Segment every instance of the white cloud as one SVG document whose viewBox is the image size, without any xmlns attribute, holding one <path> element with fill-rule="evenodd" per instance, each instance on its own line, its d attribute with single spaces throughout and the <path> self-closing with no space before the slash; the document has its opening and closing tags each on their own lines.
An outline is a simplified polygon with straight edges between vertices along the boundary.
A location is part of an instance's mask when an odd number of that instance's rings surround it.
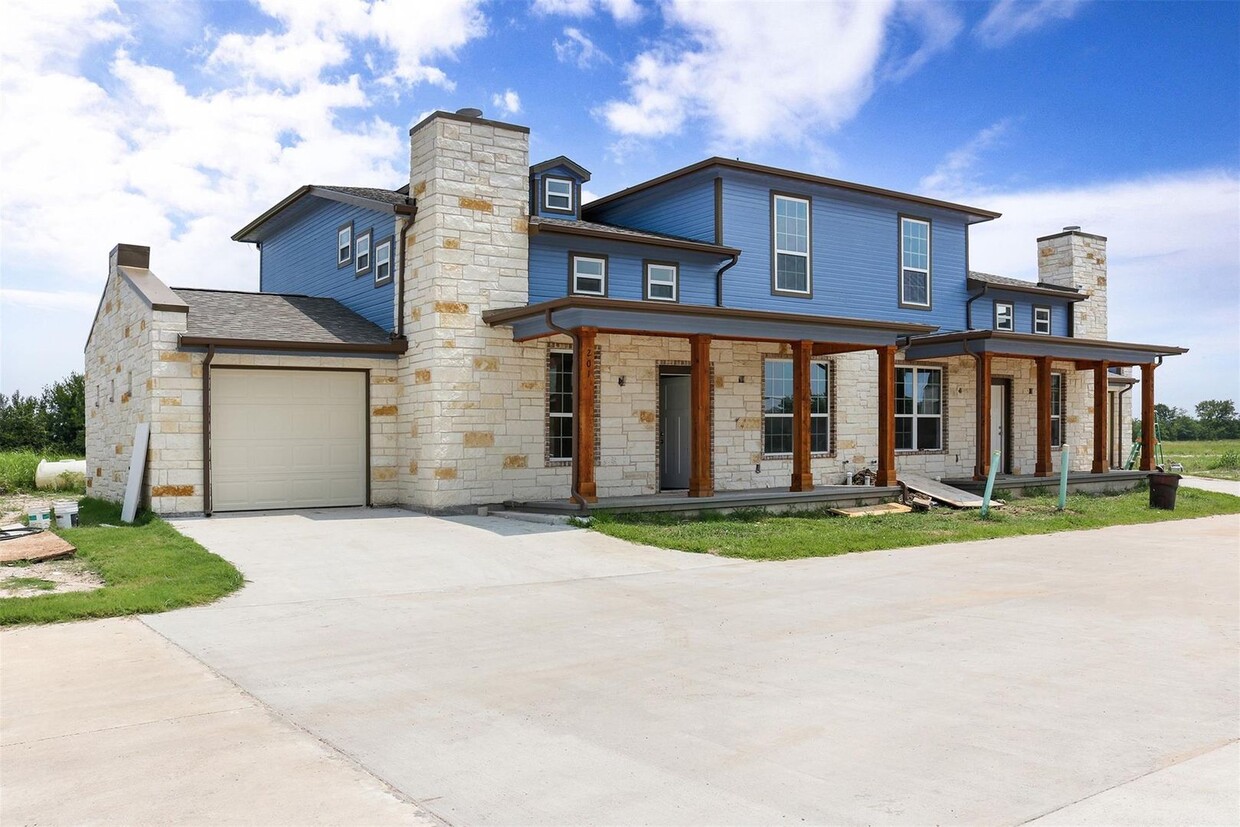
<svg viewBox="0 0 1240 827">
<path fill-rule="evenodd" d="M 974 29 L 975 36 L 985 45 L 992 48 L 1002 46 L 1016 38 L 1058 21 L 1073 18 L 1083 4 L 1083 0 L 997 0 L 990 10 Z"/>
<path fill-rule="evenodd" d="M 947 50 L 963 28 L 963 23 L 948 5 L 932 2 L 903 2 L 898 6 L 889 35 L 893 41 L 900 39 L 901 35 L 910 36 L 916 45 L 907 53 L 896 49 L 889 57 L 884 77 L 888 80 L 899 81 L 911 76 L 922 69 L 934 56 Z"/>
<path fill-rule="evenodd" d="M 503 115 L 513 115 L 518 114 L 521 110 L 521 102 L 518 93 L 511 89 L 504 91 L 506 92 L 493 94 L 491 98 L 492 105 L 498 108 Z"/>
<path fill-rule="evenodd" d="M 662 8 L 670 33 L 651 48 L 638 55 L 628 67 L 628 99 L 609 101 L 600 112 L 612 129 L 624 135 L 653 138 L 678 133 L 688 120 L 705 120 L 718 136 L 747 144 L 770 140 L 796 144 L 808 135 L 834 129 L 852 117 L 872 92 L 876 70 L 884 54 L 889 20 L 896 6 L 894 0 L 845 4 L 802 4 L 792 13 L 776 13 L 766 4 L 697 0 L 673 0 Z M 928 27 L 939 33 L 941 25 Z"/>
<path fill-rule="evenodd" d="M 920 184 L 921 189 L 927 191 L 960 190 L 974 183 L 975 167 L 983 151 L 995 145 L 1008 131 L 1011 125 L 1011 119 L 1005 118 L 983 129 L 962 146 L 950 152 L 932 173 L 922 178 Z"/>
<path fill-rule="evenodd" d="M 583 69 L 588 68 L 596 62 L 611 62 L 607 54 L 600 50 L 592 40 L 580 30 L 574 27 L 567 27 L 563 30 L 564 40 L 557 39 L 552 42 L 557 59 L 563 63 L 573 63 Z"/>
<path fill-rule="evenodd" d="M 630 23 L 642 18 L 643 10 L 636 0 L 534 0 L 532 7 L 535 12 L 548 15 L 561 15 L 582 18 L 591 16 L 600 9 L 611 15 L 617 22 Z"/>
<path fill-rule="evenodd" d="M 1186 408 L 1208 397 L 1240 400 L 1240 180 L 1235 172 L 1203 171 L 1130 180 L 1014 192 L 960 191 L 938 192 L 942 196 L 1004 212 L 1003 218 L 973 227 L 970 238 L 971 267 L 979 270 L 1033 279 L 1037 278 L 1036 239 L 1071 224 L 1108 238 L 1108 289 L 1109 337 L 1114 340 L 1188 346 L 1191 353 L 1168 359 L 1158 373 L 1158 399 Z"/>
</svg>

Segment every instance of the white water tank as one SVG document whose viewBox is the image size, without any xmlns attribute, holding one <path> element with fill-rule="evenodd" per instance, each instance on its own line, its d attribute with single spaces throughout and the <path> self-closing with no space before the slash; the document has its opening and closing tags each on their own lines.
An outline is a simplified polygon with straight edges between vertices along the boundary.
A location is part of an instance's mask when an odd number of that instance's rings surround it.
<svg viewBox="0 0 1240 827">
<path fill-rule="evenodd" d="M 72 460 L 50 461 L 43 459 L 37 467 L 35 477 L 36 488 L 43 489 L 71 488 L 84 484 L 86 473 L 86 460 Z M 64 474 L 74 475 L 74 479 L 63 478 Z"/>
</svg>

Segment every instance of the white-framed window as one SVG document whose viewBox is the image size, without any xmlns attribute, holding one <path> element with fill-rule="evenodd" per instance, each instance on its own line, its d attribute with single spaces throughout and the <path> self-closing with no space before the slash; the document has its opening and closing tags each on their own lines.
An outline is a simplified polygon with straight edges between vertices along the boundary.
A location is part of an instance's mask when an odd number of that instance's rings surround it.
<svg viewBox="0 0 1240 827">
<path fill-rule="evenodd" d="M 547 435 L 547 456 L 550 461 L 572 460 L 574 434 L 573 421 L 574 409 L 573 386 L 573 355 L 571 351 L 551 350 L 548 354 Z"/>
<path fill-rule="evenodd" d="M 355 269 L 356 275 L 360 276 L 370 272 L 372 260 L 371 258 L 372 230 L 368 230 L 358 234 L 356 238 L 355 263 Z"/>
<path fill-rule="evenodd" d="M 392 272 L 392 241 L 389 237 L 375 245 L 374 258 L 374 279 L 376 286 L 385 284 L 391 280 Z"/>
<path fill-rule="evenodd" d="M 896 367 L 896 421 L 895 448 L 900 451 L 924 451 L 941 450 L 943 446 L 943 392 L 942 369 L 930 367 Z"/>
<path fill-rule="evenodd" d="M 544 177 L 544 209 L 562 212 L 574 212 L 574 185 L 572 180 L 563 178 L 549 177 Z"/>
<path fill-rule="evenodd" d="M 1063 424 L 1065 389 L 1065 375 L 1061 373 L 1052 373 L 1051 378 L 1051 443 L 1053 447 L 1061 447 L 1063 443 Z"/>
<path fill-rule="evenodd" d="M 998 331 L 1014 331 L 1014 308 L 1012 303 L 1008 302 L 994 302 L 994 329 Z"/>
<path fill-rule="evenodd" d="M 570 285 L 572 293 L 581 295 L 606 296 L 607 257 L 594 255 L 570 254 Z"/>
<path fill-rule="evenodd" d="M 772 230 L 773 260 L 772 288 L 774 293 L 786 293 L 806 296 L 811 295 L 811 234 L 810 201 L 805 198 L 775 194 L 772 197 Z"/>
<path fill-rule="evenodd" d="M 648 261 L 644 263 L 646 290 L 646 298 L 652 300 L 678 302 L 678 267 L 677 263 Z"/>
<path fill-rule="evenodd" d="M 346 266 L 352 262 L 353 258 L 353 224 L 350 222 L 339 227 L 337 231 L 337 261 L 338 267 Z"/>
<path fill-rule="evenodd" d="M 1041 335 L 1049 335 L 1052 333 L 1051 322 L 1051 311 L 1049 307 L 1033 307 L 1033 333 Z"/>
<path fill-rule="evenodd" d="M 763 405 L 763 454 L 768 455 L 789 455 L 793 453 L 794 436 L 793 419 L 794 401 L 793 362 L 789 359 L 767 359 L 764 364 Z M 831 449 L 830 440 L 830 365 L 828 361 L 814 360 L 810 362 L 810 445 L 812 453 L 829 453 Z"/>
<path fill-rule="evenodd" d="M 900 305 L 922 308 L 929 308 L 931 304 L 931 282 L 930 221 L 905 217 L 901 217 L 901 252 Z"/>
</svg>

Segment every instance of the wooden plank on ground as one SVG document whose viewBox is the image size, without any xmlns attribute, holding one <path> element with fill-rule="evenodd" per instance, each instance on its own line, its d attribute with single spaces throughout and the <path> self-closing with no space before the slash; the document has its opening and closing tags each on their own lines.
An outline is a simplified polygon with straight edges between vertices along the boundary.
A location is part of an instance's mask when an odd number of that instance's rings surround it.
<svg viewBox="0 0 1240 827">
<path fill-rule="evenodd" d="M 908 513 L 912 511 L 911 507 L 898 503 L 890 502 L 854 507 L 828 509 L 829 513 L 847 517 L 855 517 L 872 516 L 886 514 Z"/>
<path fill-rule="evenodd" d="M 149 423 L 141 422 L 136 427 L 129 467 L 126 490 L 123 504 L 121 520 L 126 523 L 132 523 L 136 516 L 145 470 L 150 429 Z"/>
<path fill-rule="evenodd" d="M 899 480 L 905 484 L 910 490 L 929 496 L 936 500 L 958 508 L 980 508 L 982 504 L 982 497 L 920 475 L 908 473 L 901 471 L 898 475 Z"/>
<path fill-rule="evenodd" d="M 73 555 L 76 551 L 75 547 L 50 531 L 43 531 L 38 533 L 21 536 L 11 539 L 0 540 L 0 563 L 23 561 L 35 562 Z"/>
</svg>

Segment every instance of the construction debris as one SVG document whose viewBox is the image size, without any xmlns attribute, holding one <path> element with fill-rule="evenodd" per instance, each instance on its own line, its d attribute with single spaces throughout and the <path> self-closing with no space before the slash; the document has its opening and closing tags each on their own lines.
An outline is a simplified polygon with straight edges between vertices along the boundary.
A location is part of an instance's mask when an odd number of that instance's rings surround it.
<svg viewBox="0 0 1240 827">
<path fill-rule="evenodd" d="M 21 526 L 11 526 L 0 530 L 0 563 L 7 563 L 23 561 L 36 562 L 73 556 L 77 552 L 75 547 L 50 531 L 34 531 Z"/>
<path fill-rule="evenodd" d="M 828 509 L 829 513 L 850 518 L 876 515 L 908 513 L 914 509 L 901 503 L 890 502 L 877 504 L 845 508 L 836 508 Z"/>
</svg>

